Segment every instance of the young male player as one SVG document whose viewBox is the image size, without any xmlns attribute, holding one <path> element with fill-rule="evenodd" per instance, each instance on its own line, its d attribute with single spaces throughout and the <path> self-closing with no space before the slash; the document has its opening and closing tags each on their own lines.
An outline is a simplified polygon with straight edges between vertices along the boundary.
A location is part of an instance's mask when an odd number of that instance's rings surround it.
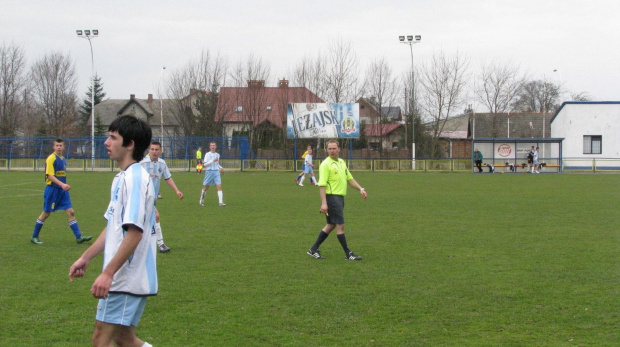
<svg viewBox="0 0 620 347">
<path fill-rule="evenodd" d="M 305 170 L 305 158 L 308 153 L 309 150 L 311 150 L 311 145 L 307 145 L 307 150 L 302 154 L 301 158 L 303 158 L 304 160 L 304 164 L 302 164 L 302 169 L 299 175 L 296 177 L 295 182 L 297 184 L 299 184 L 299 182 L 304 175 Z"/>
<path fill-rule="evenodd" d="M 163 177 L 166 182 L 175 192 L 180 199 L 183 199 L 183 193 L 177 188 L 166 163 L 160 156 L 162 152 L 161 143 L 157 141 L 152 141 L 149 147 L 149 156 L 143 158 L 140 163 L 149 174 L 152 180 L 156 194 L 158 197 L 160 188 L 161 178 Z M 155 210 L 156 222 L 154 227 L 156 232 L 158 246 L 161 253 L 166 253 L 170 251 L 169 247 L 165 245 L 160 223 L 160 216 L 156 207 Z"/>
<path fill-rule="evenodd" d="M 303 182 L 306 176 L 310 175 L 311 183 L 315 185 L 316 185 L 316 180 L 314 176 L 313 169 L 314 167 L 313 162 L 312 149 L 309 145 L 307 152 L 307 153 L 304 159 L 304 170 L 302 174 L 301 178 L 299 181 L 299 186 L 303 186 Z"/>
<path fill-rule="evenodd" d="M 69 193 L 70 187 L 66 182 L 66 161 L 62 154 L 64 149 L 64 141 L 59 138 L 55 140 L 53 145 L 54 153 L 50 154 L 46 160 L 45 175 L 46 187 L 44 193 L 44 198 L 43 211 L 38 218 L 35 224 L 31 238 L 31 242 L 35 244 L 43 244 L 39 237 L 40 232 L 46 219 L 57 210 L 64 210 L 68 218 L 70 227 L 76 238 L 77 243 L 81 243 L 92 240 L 92 236 L 82 236 L 80 229 L 76 220 Z"/>
<path fill-rule="evenodd" d="M 320 189 L 321 205 L 320 212 L 326 214 L 326 219 L 327 223 L 320 233 L 315 243 L 307 252 L 307 254 L 317 259 L 323 259 L 319 250 L 320 246 L 335 228 L 337 232 L 337 237 L 345 253 L 345 259 L 350 260 L 362 260 L 362 258 L 354 254 L 348 247 L 344 231 L 345 227 L 344 214 L 344 200 L 347 190 L 347 184 L 359 190 L 363 198 L 367 199 L 367 192 L 353 178 L 347 167 L 345 161 L 339 158 L 340 149 L 337 140 L 332 140 L 328 142 L 327 150 L 329 155 L 321 164 L 319 169 L 320 175 L 318 184 Z"/>
<path fill-rule="evenodd" d="M 136 328 L 144 309 L 147 297 L 157 295 L 158 289 L 156 262 L 156 243 L 153 229 L 154 215 L 155 192 L 151 178 L 139 163 L 150 142 L 152 134 L 149 125 L 133 116 L 123 116 L 114 120 L 109 127 L 109 134 L 105 144 L 109 157 L 117 162 L 121 170 L 112 181 L 110 202 L 104 216 L 107 220 L 107 225 L 97 239 L 69 269 L 70 282 L 76 277 L 83 277 L 91 260 L 100 253 L 104 254 L 102 273 L 95 280 L 90 291 L 94 297 L 100 299 L 97 306 L 96 323 L 92 339 L 93 346 L 144 346 L 152 346 L 136 337 Z"/>
<path fill-rule="evenodd" d="M 209 149 L 210 150 L 205 156 L 203 162 L 203 166 L 205 169 L 205 176 L 203 182 L 203 187 L 201 193 L 199 204 L 204 207 L 204 199 L 207 191 L 211 185 L 216 185 L 219 202 L 219 206 L 227 206 L 223 201 L 223 195 L 221 183 L 221 172 L 223 172 L 223 167 L 219 166 L 219 161 L 220 155 L 216 151 L 216 142 L 210 142 Z"/>
</svg>

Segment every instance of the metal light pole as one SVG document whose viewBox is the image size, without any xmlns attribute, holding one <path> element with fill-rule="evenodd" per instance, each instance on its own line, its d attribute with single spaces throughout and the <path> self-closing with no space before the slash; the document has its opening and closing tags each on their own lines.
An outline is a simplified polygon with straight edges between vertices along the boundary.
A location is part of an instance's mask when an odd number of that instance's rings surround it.
<svg viewBox="0 0 620 347">
<path fill-rule="evenodd" d="M 416 158 L 415 149 L 415 119 L 414 115 L 415 99 L 414 76 L 414 70 L 413 49 L 412 51 L 413 44 L 419 43 L 421 40 L 421 35 L 415 35 L 415 42 L 413 35 L 409 35 L 405 36 L 399 36 L 400 43 L 406 44 L 410 46 L 411 60 L 411 109 L 410 109 L 412 116 L 412 169 L 415 170 L 415 156 Z"/>
<path fill-rule="evenodd" d="M 80 38 L 84 38 L 88 40 L 90 46 L 91 54 L 91 76 L 92 80 L 91 97 L 91 171 L 94 171 L 95 163 L 95 141 L 94 137 L 95 131 L 94 101 L 95 95 L 95 84 L 94 61 L 94 57 L 91 39 L 98 37 L 98 32 L 97 28 L 92 30 L 76 30 L 77 36 Z"/>
<path fill-rule="evenodd" d="M 160 125 L 161 141 L 162 151 L 164 148 L 164 142 L 163 140 L 164 136 L 164 132 L 163 111 L 163 106 L 162 95 L 160 85 L 161 87 L 161 82 L 163 78 L 163 74 L 166 67 L 164 66 L 161 71 L 160 79 L 158 88 L 160 101 Z"/>
</svg>

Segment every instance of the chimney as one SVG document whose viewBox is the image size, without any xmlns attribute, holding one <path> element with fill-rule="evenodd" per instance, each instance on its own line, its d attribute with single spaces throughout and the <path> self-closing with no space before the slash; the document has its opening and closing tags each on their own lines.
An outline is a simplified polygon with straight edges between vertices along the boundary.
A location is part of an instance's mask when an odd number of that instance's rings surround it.
<svg viewBox="0 0 620 347">
<path fill-rule="evenodd" d="M 135 98 L 135 94 L 130 94 L 130 100 L 134 100 Z"/>
<path fill-rule="evenodd" d="M 279 84 L 278 87 L 281 88 L 288 88 L 288 83 L 289 81 L 285 79 L 281 79 L 283 80 L 279 80 Z"/>
<path fill-rule="evenodd" d="M 148 94 L 148 98 L 147 103 L 150 104 L 153 102 L 153 94 Z"/>
<path fill-rule="evenodd" d="M 265 81 L 263 80 L 248 80 L 248 88 L 252 88 L 257 87 L 255 88 L 260 88 L 264 87 L 265 83 Z"/>
</svg>

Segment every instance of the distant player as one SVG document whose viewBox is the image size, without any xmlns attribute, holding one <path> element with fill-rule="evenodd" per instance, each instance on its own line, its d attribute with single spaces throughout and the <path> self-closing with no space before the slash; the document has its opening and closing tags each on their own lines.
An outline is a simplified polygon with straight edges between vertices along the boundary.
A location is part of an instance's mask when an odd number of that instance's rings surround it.
<svg viewBox="0 0 620 347">
<path fill-rule="evenodd" d="M 166 163 L 160 156 L 162 152 L 161 143 L 156 141 L 152 141 L 149 147 L 149 156 L 144 158 L 140 163 L 144 169 L 148 172 L 153 182 L 156 196 L 158 197 L 160 186 L 162 176 L 166 182 L 175 192 L 180 199 L 183 199 L 183 193 L 177 188 Z M 158 246 L 161 253 L 166 253 L 170 251 L 169 247 L 165 245 L 160 223 L 160 216 L 156 207 L 155 210 L 156 222 L 154 226 L 156 233 Z"/>
<path fill-rule="evenodd" d="M 202 147 L 198 147 L 197 151 L 196 152 L 196 173 L 198 174 L 202 172 L 203 165 L 202 162 Z"/>
<path fill-rule="evenodd" d="M 302 174 L 302 176 L 298 185 L 303 187 L 303 182 L 306 176 L 310 175 L 311 182 L 314 186 L 317 183 L 313 172 L 314 165 L 313 164 L 312 148 L 309 145 L 307 152 L 307 153 L 304 159 L 304 170 Z"/>
<path fill-rule="evenodd" d="M 43 244 L 39 237 L 40 232 L 46 219 L 54 212 L 58 210 L 64 210 L 68 218 L 70 227 L 76 238 L 77 243 L 81 243 L 92 240 L 92 236 L 82 236 L 80 229 L 76 220 L 69 192 L 71 188 L 67 183 L 66 174 L 66 161 L 62 154 L 64 149 L 64 141 L 59 138 L 54 141 L 53 145 L 54 153 L 50 154 L 46 160 L 45 169 L 45 175 L 46 187 L 44 193 L 44 198 L 43 211 L 38 218 L 35 224 L 33 233 L 31 237 L 31 242 L 35 244 Z"/>
<path fill-rule="evenodd" d="M 203 182 L 203 187 L 201 193 L 199 204 L 204 207 L 204 199 L 207 191 L 211 185 L 215 185 L 217 189 L 217 193 L 219 202 L 219 206 L 226 206 L 223 200 L 223 195 L 221 183 L 221 172 L 223 172 L 223 167 L 219 165 L 220 155 L 216 151 L 216 142 L 211 142 L 209 146 L 210 151 L 206 153 L 203 161 L 203 165 L 205 169 L 205 176 Z"/>
<path fill-rule="evenodd" d="M 308 153 L 308 149 L 309 151 L 311 149 L 311 145 L 307 145 L 307 150 L 302 154 L 301 158 L 303 158 L 304 160 L 304 164 L 302 164 L 302 168 L 301 171 L 295 180 L 295 184 L 299 184 L 299 182 L 304 175 L 305 166 L 305 158 Z"/>
</svg>

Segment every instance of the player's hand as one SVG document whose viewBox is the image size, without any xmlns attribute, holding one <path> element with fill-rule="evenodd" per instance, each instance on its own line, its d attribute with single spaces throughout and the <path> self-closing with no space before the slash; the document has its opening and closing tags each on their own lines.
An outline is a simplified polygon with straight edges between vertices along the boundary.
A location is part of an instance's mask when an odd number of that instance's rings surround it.
<svg viewBox="0 0 620 347">
<path fill-rule="evenodd" d="M 360 190 L 360 194 L 363 196 L 364 200 L 366 200 L 368 195 L 367 194 L 366 190 Z"/>
<path fill-rule="evenodd" d="M 327 214 L 328 212 L 328 208 L 327 204 L 322 204 L 320 208 L 320 213 Z"/>
<path fill-rule="evenodd" d="M 95 298 L 102 299 L 107 298 L 108 296 L 109 289 L 111 285 L 112 281 L 112 277 L 102 273 L 97 278 L 93 284 L 91 288 L 91 292 Z"/>
<path fill-rule="evenodd" d="M 183 199 L 184 196 L 182 192 L 178 191 L 177 192 L 176 194 L 179 196 L 180 199 Z"/>
<path fill-rule="evenodd" d="M 70 281 L 73 282 L 74 277 L 83 277 L 88 266 L 88 262 L 87 262 L 81 258 L 80 257 L 70 268 L 69 273 Z"/>
<path fill-rule="evenodd" d="M 214 157 L 213 162 L 218 162 L 219 160 L 219 158 L 215 158 Z"/>
<path fill-rule="evenodd" d="M 67 184 L 64 184 L 62 187 L 63 190 L 68 191 L 72 188 Z"/>
</svg>

